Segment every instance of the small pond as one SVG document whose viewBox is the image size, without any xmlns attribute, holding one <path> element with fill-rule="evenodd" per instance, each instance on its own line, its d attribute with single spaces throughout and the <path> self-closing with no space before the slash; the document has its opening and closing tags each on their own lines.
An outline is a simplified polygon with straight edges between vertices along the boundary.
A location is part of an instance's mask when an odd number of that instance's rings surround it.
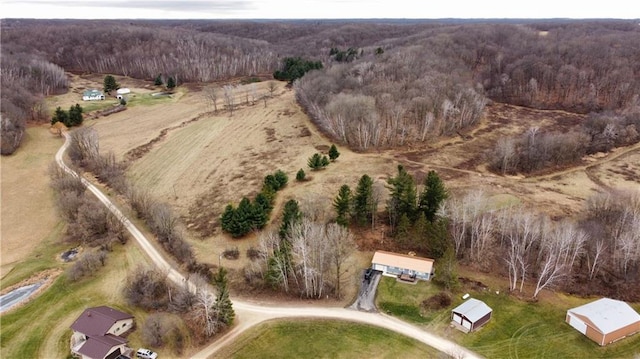
<svg viewBox="0 0 640 359">
<path fill-rule="evenodd" d="M 4 295 L 0 296 L 0 313 L 2 313 L 30 297 L 34 292 L 44 284 L 44 282 L 40 282 L 20 287 Z"/>
</svg>

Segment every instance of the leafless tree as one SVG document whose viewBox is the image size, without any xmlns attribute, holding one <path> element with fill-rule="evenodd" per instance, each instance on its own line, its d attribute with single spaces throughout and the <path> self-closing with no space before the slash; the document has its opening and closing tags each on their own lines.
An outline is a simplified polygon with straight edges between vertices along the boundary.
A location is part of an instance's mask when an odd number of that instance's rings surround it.
<svg viewBox="0 0 640 359">
<path fill-rule="evenodd" d="M 537 263 L 538 264 L 537 283 L 532 297 L 536 299 L 541 290 L 551 287 L 571 272 L 576 259 L 583 246 L 587 235 L 570 222 L 566 221 L 557 225 L 552 229 L 547 229 L 544 234 L 540 237 L 540 246 Z"/>
<path fill-rule="evenodd" d="M 217 103 L 219 95 L 218 94 L 219 89 L 215 86 L 211 85 L 213 86 L 209 86 L 205 87 L 204 92 L 205 97 L 210 105 L 211 105 L 216 113 L 218 112 Z"/>
<path fill-rule="evenodd" d="M 85 166 L 97 160 L 99 156 L 99 144 L 97 131 L 91 127 L 83 127 L 70 132 L 70 143 L 68 153 L 72 161 L 82 166 Z"/>
<path fill-rule="evenodd" d="M 235 87 L 232 85 L 226 85 L 223 87 L 224 93 L 225 108 L 229 111 L 231 117 L 233 113 L 235 106 Z"/>
<path fill-rule="evenodd" d="M 341 286 L 342 276 L 344 272 L 344 266 L 346 261 L 356 249 L 355 241 L 354 241 L 353 236 L 348 229 L 336 223 L 327 224 L 326 231 L 326 239 L 329 243 L 331 254 L 331 261 L 334 267 L 336 276 L 334 285 L 335 289 L 335 294 L 337 298 L 341 298 Z"/>
<path fill-rule="evenodd" d="M 292 226 L 290 233 L 287 237 L 288 242 L 291 243 L 291 249 L 292 257 L 295 263 L 294 268 L 294 272 L 301 286 L 301 294 L 307 298 L 320 298 L 324 295 L 325 286 L 327 283 L 326 277 L 330 264 L 331 257 L 329 250 L 329 244 L 327 240 L 324 226 L 313 222 L 307 218 L 303 218 L 301 222 Z"/>
<path fill-rule="evenodd" d="M 269 93 L 269 97 L 272 98 L 274 97 L 274 94 L 277 89 L 277 83 L 274 81 L 269 81 L 267 85 L 267 89 Z"/>
<path fill-rule="evenodd" d="M 506 244 L 506 256 L 505 260 L 508 269 L 510 285 L 510 290 L 513 291 L 518 288 L 518 282 L 520 282 L 519 289 L 521 293 L 530 268 L 530 257 L 535 243 L 537 243 L 540 237 L 540 220 L 533 214 L 520 208 L 516 212 L 512 212 L 510 216 L 504 216 L 498 217 L 505 222 L 499 223 L 500 230 L 505 234 Z"/>
</svg>

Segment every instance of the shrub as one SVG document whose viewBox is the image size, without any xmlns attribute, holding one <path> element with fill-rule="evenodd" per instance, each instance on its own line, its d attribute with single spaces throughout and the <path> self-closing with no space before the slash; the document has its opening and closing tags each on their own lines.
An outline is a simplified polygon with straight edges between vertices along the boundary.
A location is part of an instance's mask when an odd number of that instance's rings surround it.
<svg viewBox="0 0 640 359">
<path fill-rule="evenodd" d="M 222 255 L 223 255 L 225 259 L 236 260 L 239 258 L 240 254 L 238 247 L 234 247 L 236 248 L 227 249 L 223 251 Z"/>
<path fill-rule="evenodd" d="M 263 254 L 260 250 L 252 246 L 247 249 L 246 254 L 249 259 L 253 261 L 257 259 L 258 259 L 262 258 Z"/>
<path fill-rule="evenodd" d="M 451 295 L 445 292 L 441 292 L 421 302 L 421 306 L 423 309 L 432 310 L 440 310 L 445 308 L 451 305 L 452 301 Z"/>
<path fill-rule="evenodd" d="M 106 252 L 103 250 L 93 250 L 84 253 L 67 271 L 67 276 L 69 280 L 74 281 L 78 280 L 83 277 L 88 276 L 96 272 L 105 265 L 106 257 Z"/>
</svg>

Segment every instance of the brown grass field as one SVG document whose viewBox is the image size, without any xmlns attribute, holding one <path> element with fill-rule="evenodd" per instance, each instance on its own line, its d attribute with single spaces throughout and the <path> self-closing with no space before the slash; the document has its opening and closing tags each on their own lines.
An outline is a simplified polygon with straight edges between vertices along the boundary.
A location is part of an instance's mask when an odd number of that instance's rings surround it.
<svg viewBox="0 0 640 359">
<path fill-rule="evenodd" d="M 343 183 L 354 188 L 361 174 L 369 174 L 379 186 L 384 186 L 388 177 L 395 175 L 397 164 L 403 164 L 420 182 L 429 169 L 437 170 L 452 193 L 481 188 L 499 202 L 521 202 L 554 216 L 576 215 L 590 195 L 608 188 L 625 187 L 637 188 L 640 177 L 640 145 L 619 149 L 608 155 L 586 157 L 580 165 L 526 178 L 522 176 L 498 176 L 487 171 L 482 158 L 500 136 L 521 133 L 533 124 L 548 129 L 567 130 L 581 121 L 582 117 L 560 111 L 541 111 L 498 104 L 490 104 L 481 123 L 475 128 L 458 136 L 399 149 L 355 153 L 340 145 L 341 156 L 324 171 L 311 172 L 306 165 L 308 157 L 319 151 L 326 151 L 332 142 L 318 131 L 296 103 L 293 92 L 279 82 L 275 97 L 244 105 L 245 93 L 237 91 L 235 102 L 241 104 L 232 116 L 226 111 L 215 112 L 198 85 L 181 86 L 172 98 L 160 101 L 151 100 L 130 107 L 125 111 L 85 122 L 85 126 L 92 126 L 99 132 L 101 153 L 112 151 L 118 159 L 129 160 L 128 176 L 138 185 L 149 190 L 155 198 L 169 202 L 183 219 L 189 239 L 201 261 L 217 265 L 219 255 L 224 249 L 238 247 L 242 255 L 238 261 L 222 259 L 224 266 L 239 270 L 247 264 L 245 250 L 258 242 L 255 234 L 236 241 L 219 231 L 217 219 L 227 203 L 238 203 L 242 196 L 251 196 L 259 191 L 264 176 L 282 168 L 289 176 L 289 185 L 278 194 L 273 216 L 277 222 L 280 206 L 290 198 L 322 208 L 330 216 L 330 203 Z M 8 275 L 17 264 L 43 254 L 42 248 L 58 242 L 62 232 L 48 184 L 47 169 L 62 141 L 43 125 L 30 127 L 20 148 L 14 155 L 0 158 L 2 195 L 0 268 L 3 288 L 22 278 Z M 66 108 L 80 101 L 82 89 L 101 86 L 101 77 L 72 75 L 73 86 L 70 92 L 50 99 L 51 111 L 57 106 Z M 142 97 L 158 90 L 148 83 L 120 77 L 119 84 L 132 89 L 134 95 Z M 371 253 L 363 250 L 350 264 L 348 277 L 355 282 L 359 268 L 366 266 Z M 122 267 L 98 281 L 108 288 L 118 287 L 123 276 Z M 385 239 L 381 233 L 366 233 L 367 244 L 375 246 Z M 295 181 L 295 174 L 299 168 L 304 168 L 310 180 L 301 183 Z M 60 344 L 58 337 L 48 337 L 45 345 L 52 348 Z M 116 291 L 107 291 L 100 296 L 116 301 Z M 63 330 L 76 313 L 71 313 L 57 329 Z M 266 82 L 256 84 L 260 94 L 266 93 Z M 345 293 L 345 302 L 352 298 L 355 285 L 353 290 Z M 222 93 L 217 108 L 223 109 Z M 137 262 L 127 254 L 127 263 Z M 382 198 L 379 210 L 385 206 Z"/>
</svg>

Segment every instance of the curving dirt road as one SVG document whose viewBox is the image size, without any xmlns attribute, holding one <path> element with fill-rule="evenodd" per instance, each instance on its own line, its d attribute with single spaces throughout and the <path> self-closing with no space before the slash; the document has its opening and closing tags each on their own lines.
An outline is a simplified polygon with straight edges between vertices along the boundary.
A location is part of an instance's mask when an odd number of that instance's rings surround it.
<svg viewBox="0 0 640 359">
<path fill-rule="evenodd" d="M 240 334 L 246 330 L 264 321 L 281 318 L 307 317 L 312 318 L 327 318 L 352 321 L 381 327 L 408 336 L 457 358 L 481 358 L 480 356 L 457 344 L 393 317 L 377 313 L 368 313 L 337 307 L 317 307 L 265 306 L 237 299 L 232 299 L 234 309 L 236 313 L 236 323 L 232 330 L 199 352 L 191 357 L 201 359 L 213 357 L 218 350 L 231 342 Z M 65 164 L 63 158 L 65 152 L 69 145 L 69 135 L 65 133 L 65 142 L 56 154 L 55 159 L 58 165 L 65 171 L 71 175 L 80 178 L 82 182 L 123 224 L 138 244 L 149 256 L 156 266 L 167 273 L 169 279 L 179 284 L 187 282 L 191 290 L 195 292 L 195 287 L 191 281 L 169 264 L 161 254 L 123 213 L 96 187 L 88 181 L 80 176 Z"/>
</svg>

